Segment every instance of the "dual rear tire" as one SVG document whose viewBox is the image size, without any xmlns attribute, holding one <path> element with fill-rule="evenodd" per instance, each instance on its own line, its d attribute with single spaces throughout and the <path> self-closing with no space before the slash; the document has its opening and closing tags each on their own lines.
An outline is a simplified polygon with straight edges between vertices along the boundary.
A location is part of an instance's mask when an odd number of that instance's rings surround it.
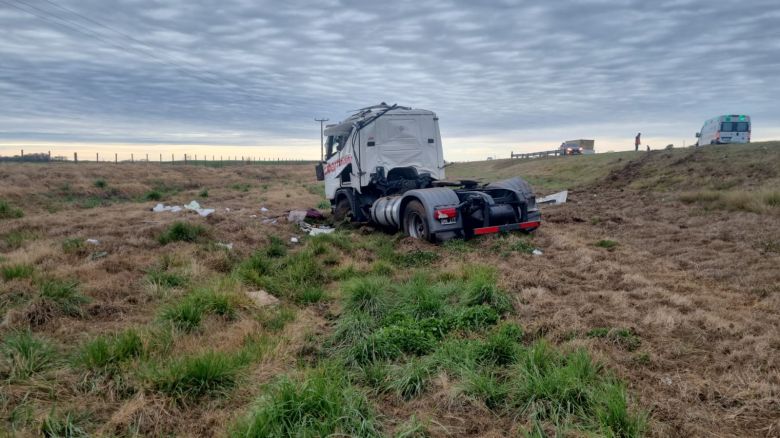
<svg viewBox="0 0 780 438">
<path fill-rule="evenodd" d="M 418 200 L 411 200 L 406 206 L 404 211 L 403 226 L 403 230 L 406 235 L 418 239 L 433 242 L 435 239 L 435 235 L 431 231 L 431 226 L 424 207 Z"/>
</svg>

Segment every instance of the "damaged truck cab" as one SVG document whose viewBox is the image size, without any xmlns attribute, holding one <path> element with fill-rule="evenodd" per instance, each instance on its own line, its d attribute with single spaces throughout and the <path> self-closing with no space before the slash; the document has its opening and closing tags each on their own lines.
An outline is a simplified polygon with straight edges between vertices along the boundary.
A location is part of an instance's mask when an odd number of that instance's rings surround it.
<svg viewBox="0 0 780 438">
<path fill-rule="evenodd" d="M 531 187 L 519 177 L 487 185 L 479 185 L 474 181 L 446 182 L 441 137 L 436 114 L 431 111 L 383 104 L 361 109 L 344 121 L 326 127 L 326 159 L 317 165 L 317 180 L 324 180 L 326 196 L 331 203 L 334 218 L 338 221 L 370 222 L 390 229 L 401 230 L 413 237 L 431 241 L 503 231 L 522 230 L 531 231 L 539 226 L 540 216 Z"/>
</svg>

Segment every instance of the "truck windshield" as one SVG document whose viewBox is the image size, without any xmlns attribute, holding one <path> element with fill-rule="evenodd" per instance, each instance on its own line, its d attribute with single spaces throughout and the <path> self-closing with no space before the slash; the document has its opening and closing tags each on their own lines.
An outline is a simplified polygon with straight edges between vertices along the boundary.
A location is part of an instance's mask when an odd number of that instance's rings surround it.
<svg viewBox="0 0 780 438">
<path fill-rule="evenodd" d="M 346 145 L 347 140 L 350 134 L 348 133 L 344 135 L 334 136 L 329 136 L 326 141 L 327 159 L 328 159 L 343 149 Z"/>
<path fill-rule="evenodd" d="M 749 132 L 749 122 L 722 122 L 720 132 Z"/>
</svg>

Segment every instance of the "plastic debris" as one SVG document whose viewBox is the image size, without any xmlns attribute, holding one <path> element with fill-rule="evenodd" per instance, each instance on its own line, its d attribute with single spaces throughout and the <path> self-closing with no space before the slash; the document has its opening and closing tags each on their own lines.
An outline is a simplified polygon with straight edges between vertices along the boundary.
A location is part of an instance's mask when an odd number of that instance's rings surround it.
<svg viewBox="0 0 780 438">
<path fill-rule="evenodd" d="M 89 244 L 95 245 L 99 245 L 99 240 L 89 238 L 91 239 L 86 239 L 85 242 Z"/>
<path fill-rule="evenodd" d="M 165 211 L 174 212 L 178 212 L 182 210 L 182 207 L 178 206 L 167 206 L 161 203 L 159 203 L 154 207 L 152 209 L 153 212 L 167 212 Z"/>
<path fill-rule="evenodd" d="M 92 259 L 90 260 L 97 260 L 105 257 L 108 256 L 108 252 L 104 251 L 99 251 L 101 252 L 96 252 L 91 254 L 90 258 Z"/>
<path fill-rule="evenodd" d="M 306 219 L 307 213 L 306 211 L 302 210 L 293 210 L 289 212 L 288 217 L 288 221 L 291 222 L 298 223 L 302 222 Z"/>
<path fill-rule="evenodd" d="M 537 256 L 542 255 L 543 255 L 543 251 L 537 248 L 532 251 L 532 254 Z"/>
<path fill-rule="evenodd" d="M 568 189 L 563 191 L 559 192 L 537 199 L 537 204 L 549 204 L 554 205 L 566 203 L 568 194 Z"/>
<path fill-rule="evenodd" d="M 306 218 L 313 219 L 317 219 L 319 220 L 324 219 L 324 216 L 319 210 L 311 208 L 306 211 Z"/>
<path fill-rule="evenodd" d="M 216 245 L 220 247 L 227 248 L 225 249 L 232 250 L 233 248 L 233 243 L 227 243 L 217 242 Z"/>
<path fill-rule="evenodd" d="M 203 208 L 200 205 L 197 201 L 193 200 L 188 204 L 184 206 L 184 208 L 190 210 L 194 211 L 200 215 L 200 216 L 205 217 L 213 213 L 214 213 L 215 209 L 211 209 Z"/>
<path fill-rule="evenodd" d="M 305 222 L 300 222 L 298 225 L 303 231 L 307 233 L 311 236 L 315 236 L 321 234 L 328 234 L 334 232 L 336 228 L 324 226 L 315 227 Z"/>
<path fill-rule="evenodd" d="M 265 207 L 261 207 L 260 210 L 262 212 L 267 212 L 270 210 Z"/>
<path fill-rule="evenodd" d="M 266 224 L 276 224 L 278 223 L 277 219 L 273 218 L 266 218 L 262 220 L 261 223 Z"/>
<path fill-rule="evenodd" d="M 248 217 L 253 218 L 257 218 L 257 215 L 251 215 Z"/>
<path fill-rule="evenodd" d="M 299 243 L 299 239 L 296 237 L 291 237 L 290 240 L 291 243 Z"/>
</svg>

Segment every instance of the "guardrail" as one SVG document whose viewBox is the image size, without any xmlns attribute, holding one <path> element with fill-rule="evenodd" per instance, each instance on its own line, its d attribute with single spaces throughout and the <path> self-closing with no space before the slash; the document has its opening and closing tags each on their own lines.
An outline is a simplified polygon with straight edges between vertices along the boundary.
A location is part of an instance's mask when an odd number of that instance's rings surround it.
<svg viewBox="0 0 780 438">
<path fill-rule="evenodd" d="M 513 152 L 510 153 L 510 159 L 523 159 L 542 158 L 558 156 L 562 156 L 565 155 L 563 150 L 559 149 L 554 150 L 528 153 L 518 153 L 516 154 Z"/>
</svg>

